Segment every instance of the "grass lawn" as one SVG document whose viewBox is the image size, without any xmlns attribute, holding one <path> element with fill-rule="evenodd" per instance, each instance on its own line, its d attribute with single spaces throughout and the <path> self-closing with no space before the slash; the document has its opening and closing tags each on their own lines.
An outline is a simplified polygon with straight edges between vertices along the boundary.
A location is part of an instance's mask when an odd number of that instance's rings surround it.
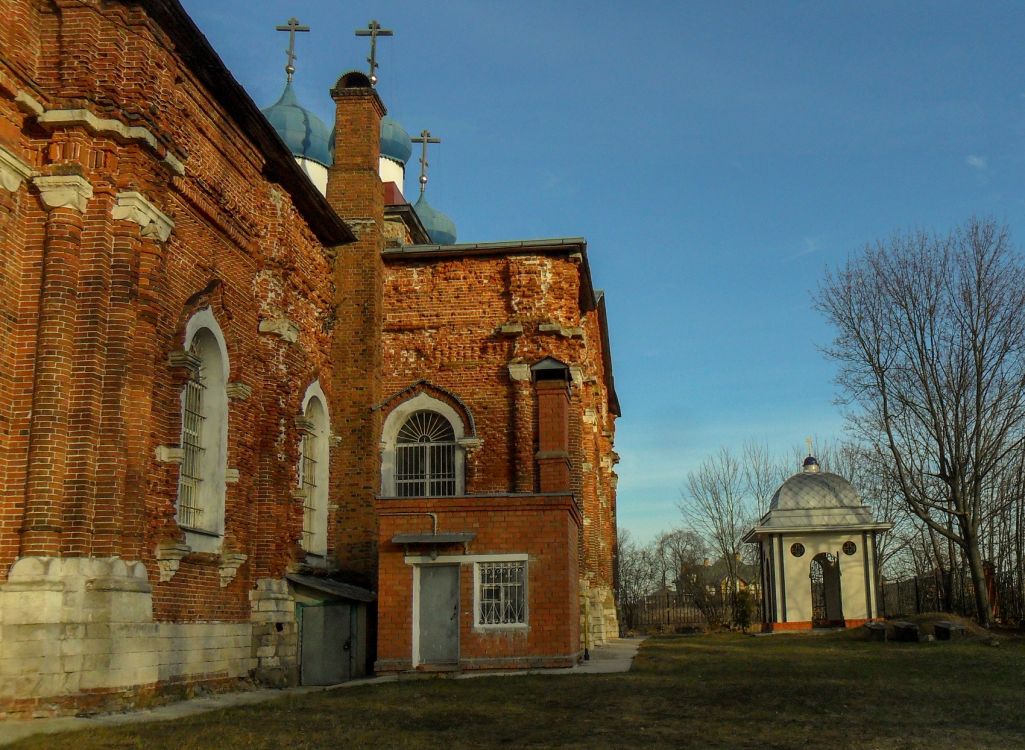
<svg viewBox="0 0 1025 750">
<path fill-rule="evenodd" d="M 870 643 L 841 634 L 821 636 L 784 635 L 762 638 L 733 635 L 651 638 L 643 646 L 630 674 L 609 675 L 518 676 L 384 683 L 295 697 L 168 722 L 31 738 L 12 747 L 87 750 L 102 748 L 402 748 L 561 747 L 584 748 L 809 748 L 908 749 L 1025 748 L 1025 640 L 1004 640 L 997 648 L 980 641 L 912 644 Z"/>
</svg>

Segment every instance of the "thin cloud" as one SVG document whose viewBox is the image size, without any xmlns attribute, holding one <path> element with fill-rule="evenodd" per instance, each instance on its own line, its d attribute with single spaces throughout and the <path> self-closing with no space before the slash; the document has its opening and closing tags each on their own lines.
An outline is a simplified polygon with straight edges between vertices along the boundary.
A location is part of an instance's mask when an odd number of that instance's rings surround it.
<svg viewBox="0 0 1025 750">
<path fill-rule="evenodd" d="M 820 251 L 822 236 L 807 236 L 802 239 L 802 248 L 796 252 L 784 258 L 784 262 L 789 262 Z"/>
<path fill-rule="evenodd" d="M 976 155 L 968 155 L 965 160 L 965 162 L 968 166 L 981 171 L 985 171 L 988 165 L 985 157 Z"/>
</svg>

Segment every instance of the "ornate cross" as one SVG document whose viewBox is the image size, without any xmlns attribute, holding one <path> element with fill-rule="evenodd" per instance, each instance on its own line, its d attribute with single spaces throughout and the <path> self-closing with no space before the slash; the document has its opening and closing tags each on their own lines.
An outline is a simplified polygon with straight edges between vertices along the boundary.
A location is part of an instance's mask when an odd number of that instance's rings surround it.
<svg viewBox="0 0 1025 750">
<path fill-rule="evenodd" d="M 813 442 L 812 437 L 808 436 L 805 441 L 808 449 L 808 455 L 813 457 Z"/>
<path fill-rule="evenodd" d="M 292 81 L 295 70 L 294 62 L 297 58 L 294 51 L 295 37 L 296 32 L 310 32 L 310 26 L 300 25 L 296 17 L 292 17 L 288 21 L 286 25 L 279 25 L 274 28 L 278 31 L 289 31 L 289 46 L 287 50 L 287 61 L 285 69 L 288 83 Z"/>
<path fill-rule="evenodd" d="M 369 77 L 372 85 L 376 85 L 377 81 L 376 70 L 379 67 L 376 61 L 376 44 L 378 36 L 393 36 L 393 31 L 381 27 L 377 20 L 373 20 L 368 24 L 367 29 L 359 29 L 355 31 L 355 36 L 360 37 L 370 36 L 371 43 L 370 56 L 366 59 L 370 66 Z"/>
<path fill-rule="evenodd" d="M 423 130 L 419 137 L 410 138 L 412 142 L 418 143 L 422 143 L 422 154 L 419 161 L 421 166 L 419 181 L 420 181 L 420 194 L 423 195 L 428 178 L 427 173 L 428 162 L 427 157 L 428 143 L 441 143 L 440 138 L 432 137 L 428 130 Z"/>
</svg>

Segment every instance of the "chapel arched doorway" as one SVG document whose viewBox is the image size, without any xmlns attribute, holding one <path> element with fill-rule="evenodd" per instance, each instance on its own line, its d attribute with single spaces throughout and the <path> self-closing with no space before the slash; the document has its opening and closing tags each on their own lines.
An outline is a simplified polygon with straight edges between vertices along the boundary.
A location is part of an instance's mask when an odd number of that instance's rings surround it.
<svg viewBox="0 0 1025 750">
<path fill-rule="evenodd" d="M 810 562 L 810 578 L 812 609 L 812 627 L 830 627 L 844 624 L 838 560 L 832 553 L 824 552 L 815 556 Z"/>
</svg>

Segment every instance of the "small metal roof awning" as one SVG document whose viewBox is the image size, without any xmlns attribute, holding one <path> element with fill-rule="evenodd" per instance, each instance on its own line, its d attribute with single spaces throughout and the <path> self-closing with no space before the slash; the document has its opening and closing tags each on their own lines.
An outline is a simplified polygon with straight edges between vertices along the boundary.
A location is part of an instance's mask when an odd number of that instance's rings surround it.
<svg viewBox="0 0 1025 750">
<path fill-rule="evenodd" d="M 353 585 L 320 577 L 297 574 L 287 574 L 286 579 L 292 583 L 345 599 L 363 602 L 370 602 L 376 600 L 376 595 L 372 591 Z"/>
<path fill-rule="evenodd" d="M 466 544 L 475 538 L 476 534 L 472 532 L 449 532 L 447 533 L 430 533 L 398 534 L 392 537 L 392 543 L 405 545 L 416 544 Z"/>
</svg>

